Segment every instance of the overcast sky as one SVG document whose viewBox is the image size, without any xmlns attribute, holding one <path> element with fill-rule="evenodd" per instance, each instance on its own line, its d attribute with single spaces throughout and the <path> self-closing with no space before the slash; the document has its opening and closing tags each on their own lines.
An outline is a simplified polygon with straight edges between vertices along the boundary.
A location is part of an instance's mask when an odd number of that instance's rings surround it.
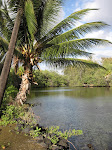
<svg viewBox="0 0 112 150">
<path fill-rule="evenodd" d="M 64 3 L 63 9 L 61 10 L 60 17 L 58 17 L 63 19 L 65 18 L 75 11 L 87 8 L 96 8 L 100 9 L 96 11 L 92 11 L 83 18 L 81 22 L 77 23 L 80 24 L 81 24 L 85 22 L 102 21 L 103 21 L 110 25 L 110 26 L 96 32 L 93 32 L 86 35 L 85 37 L 90 38 L 100 38 L 110 40 L 112 43 L 112 14 L 111 16 L 112 10 L 112 0 L 65 0 Z M 99 46 L 101 47 L 96 47 L 92 49 L 91 50 L 92 53 L 94 53 L 93 58 L 94 59 L 98 61 L 102 60 L 101 59 L 101 57 L 112 57 L 112 46 L 107 47 L 106 45 L 105 47 Z"/>
</svg>

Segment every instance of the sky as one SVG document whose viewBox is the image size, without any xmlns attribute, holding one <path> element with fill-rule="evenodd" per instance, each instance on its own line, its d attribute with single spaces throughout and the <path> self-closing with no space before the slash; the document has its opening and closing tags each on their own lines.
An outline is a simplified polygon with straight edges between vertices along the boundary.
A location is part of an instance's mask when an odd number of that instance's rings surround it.
<svg viewBox="0 0 112 150">
<path fill-rule="evenodd" d="M 93 11 L 89 12 L 85 17 L 84 16 L 80 22 L 78 22 L 78 25 L 89 22 L 98 21 L 103 21 L 108 24 L 110 25 L 110 26 L 95 32 L 90 33 L 84 36 L 86 37 L 83 38 L 97 38 L 106 39 L 112 42 L 112 14 L 111 16 L 112 8 L 112 0 L 65 0 L 64 3 L 64 4 L 60 12 L 59 19 L 63 19 L 70 15 L 72 13 L 79 10 L 87 8 L 97 8 L 98 10 Z M 94 55 L 93 56 L 93 60 L 100 62 L 102 57 L 112 57 L 112 46 L 99 46 L 101 47 L 96 47 L 92 49 L 91 49 L 90 53 L 91 51 Z M 46 69 L 47 69 L 46 65 L 41 66 Z"/>
<path fill-rule="evenodd" d="M 87 8 L 95 8 L 100 9 L 96 11 L 92 11 L 87 14 L 84 18 L 82 18 L 81 22 L 78 23 L 88 22 L 99 21 L 103 21 L 108 24 L 110 25 L 110 26 L 95 32 L 90 33 L 85 36 L 85 38 L 97 38 L 106 39 L 112 42 L 112 14 L 111 16 L 112 8 L 112 0 L 65 0 L 65 2 L 63 10 L 65 14 L 65 18 L 66 17 L 72 13 L 78 10 L 84 9 Z M 96 47 L 93 49 L 91 49 L 91 52 L 94 53 L 93 58 L 94 59 L 98 61 L 102 60 L 101 59 L 101 57 L 112 57 L 112 46 L 103 46 L 105 47 L 99 46 L 101 47 Z"/>
</svg>

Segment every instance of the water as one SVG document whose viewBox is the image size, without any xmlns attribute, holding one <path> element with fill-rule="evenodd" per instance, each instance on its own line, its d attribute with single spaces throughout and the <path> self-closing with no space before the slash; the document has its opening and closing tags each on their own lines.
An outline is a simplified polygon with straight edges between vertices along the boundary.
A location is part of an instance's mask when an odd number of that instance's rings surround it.
<svg viewBox="0 0 112 150">
<path fill-rule="evenodd" d="M 73 88 L 55 88 L 37 89 L 32 91 L 28 101 L 31 103 L 36 103 L 40 104 L 36 106 L 33 109 L 35 114 L 40 116 L 41 120 L 40 119 L 40 124 L 46 126 L 52 126 L 50 125 L 60 126 L 61 129 L 80 129 L 83 131 L 83 135 L 79 136 L 76 136 L 69 139 L 75 146 L 78 150 L 88 149 L 87 144 L 92 144 L 95 150 L 112 150 L 112 88 L 103 88 L 105 87 L 99 88 L 92 88 L 77 87 Z M 72 145 L 70 149 L 73 149 Z"/>
</svg>

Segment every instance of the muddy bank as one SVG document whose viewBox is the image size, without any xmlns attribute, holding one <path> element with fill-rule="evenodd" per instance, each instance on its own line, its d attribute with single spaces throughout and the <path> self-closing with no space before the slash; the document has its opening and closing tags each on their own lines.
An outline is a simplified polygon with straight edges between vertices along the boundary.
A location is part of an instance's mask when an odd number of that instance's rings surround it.
<svg viewBox="0 0 112 150">
<path fill-rule="evenodd" d="M 34 139 L 33 138 L 29 136 L 25 136 L 24 133 L 20 133 L 18 134 L 17 132 L 13 131 L 15 127 L 15 125 L 9 125 L 6 127 L 1 127 L 0 125 L 0 150 L 4 149 L 3 148 L 7 150 L 45 150 L 45 148 L 40 145 L 41 144 L 36 143 Z"/>
</svg>

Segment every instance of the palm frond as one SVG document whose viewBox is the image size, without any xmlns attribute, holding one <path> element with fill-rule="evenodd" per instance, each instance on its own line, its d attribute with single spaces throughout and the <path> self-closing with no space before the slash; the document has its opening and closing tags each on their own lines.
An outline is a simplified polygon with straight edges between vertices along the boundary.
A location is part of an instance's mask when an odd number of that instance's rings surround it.
<svg viewBox="0 0 112 150">
<path fill-rule="evenodd" d="M 43 25 L 41 27 L 41 37 L 42 37 L 46 34 L 47 34 L 49 30 L 50 32 L 51 27 L 52 28 L 57 24 L 56 19 L 59 14 L 58 14 L 61 8 L 61 5 L 59 4 L 61 4 L 59 0 L 53 1 L 55 0 L 48 0 L 46 3 L 43 13 Z"/>
<path fill-rule="evenodd" d="M 80 38 L 80 37 L 85 35 L 86 34 L 95 30 L 98 30 L 103 28 L 104 27 L 108 26 L 109 25 L 103 22 L 93 22 L 89 23 L 86 23 L 78 27 L 72 29 L 60 35 L 55 38 L 52 38 L 54 39 L 49 42 L 52 43 L 57 44 L 62 42 L 67 41 L 74 39 L 76 39 Z"/>
<path fill-rule="evenodd" d="M 14 25 L 13 21 L 10 16 L 9 13 L 9 11 L 5 2 L 4 5 L 1 9 L 0 7 L 0 32 L 9 42 L 11 35 L 11 33 Z"/>
<path fill-rule="evenodd" d="M 61 34 L 71 28 L 75 25 L 76 21 L 80 20 L 82 17 L 83 16 L 89 12 L 89 11 L 94 10 L 98 10 L 96 9 L 84 9 L 73 13 L 65 19 L 58 24 L 45 35 L 41 40 L 42 41 L 48 40 L 50 37 L 50 39 L 53 38 L 58 35 Z"/>
<path fill-rule="evenodd" d="M 27 23 L 28 29 L 32 39 L 34 39 L 34 33 L 35 33 L 37 29 L 37 25 L 36 18 L 34 13 L 33 4 L 31 0 L 27 0 L 25 4 L 25 15 Z"/>
<path fill-rule="evenodd" d="M 67 58 L 65 58 L 61 59 L 63 58 L 59 58 L 57 59 L 47 59 L 46 62 L 47 64 L 53 66 L 53 67 L 57 67 L 64 68 L 70 66 L 74 66 L 78 67 L 76 66 L 80 67 L 78 66 L 82 67 L 86 66 L 84 67 L 88 67 L 92 68 L 90 67 L 97 68 L 99 67 L 105 69 L 104 67 L 98 64 L 93 62 L 94 61 L 90 61 L 81 59 Z"/>
<path fill-rule="evenodd" d="M 8 49 L 8 45 L 9 45 L 8 41 L 1 37 L 0 38 L 0 49 L 5 53 Z"/>
<path fill-rule="evenodd" d="M 35 14 L 38 26 L 38 28 L 37 32 L 35 36 L 36 39 L 38 40 L 42 37 L 47 33 L 48 33 L 49 30 L 54 27 L 54 24 L 56 24 L 56 18 L 60 9 L 62 2 L 62 0 L 40 0 L 36 1 L 38 0 L 33 0 Z"/>
<path fill-rule="evenodd" d="M 8 5 L 10 10 L 13 10 L 11 11 L 17 13 L 18 9 L 24 5 L 22 4 L 26 1 L 22 0 L 7 0 L 7 5 Z"/>
<path fill-rule="evenodd" d="M 70 54 L 73 55 L 77 54 L 73 52 L 75 51 L 73 50 L 77 50 L 86 51 L 84 50 L 89 49 L 96 45 L 105 45 L 112 44 L 112 43 L 107 40 L 101 39 L 95 39 L 87 38 L 83 39 L 77 39 L 69 41 L 64 42 L 62 43 L 56 44 L 58 45 L 52 45 L 51 47 L 51 44 L 46 45 L 48 44 L 45 45 L 49 47 L 45 49 L 45 53 L 46 57 L 49 57 L 47 58 L 51 57 L 56 58 L 61 57 L 65 57 Z"/>
</svg>

